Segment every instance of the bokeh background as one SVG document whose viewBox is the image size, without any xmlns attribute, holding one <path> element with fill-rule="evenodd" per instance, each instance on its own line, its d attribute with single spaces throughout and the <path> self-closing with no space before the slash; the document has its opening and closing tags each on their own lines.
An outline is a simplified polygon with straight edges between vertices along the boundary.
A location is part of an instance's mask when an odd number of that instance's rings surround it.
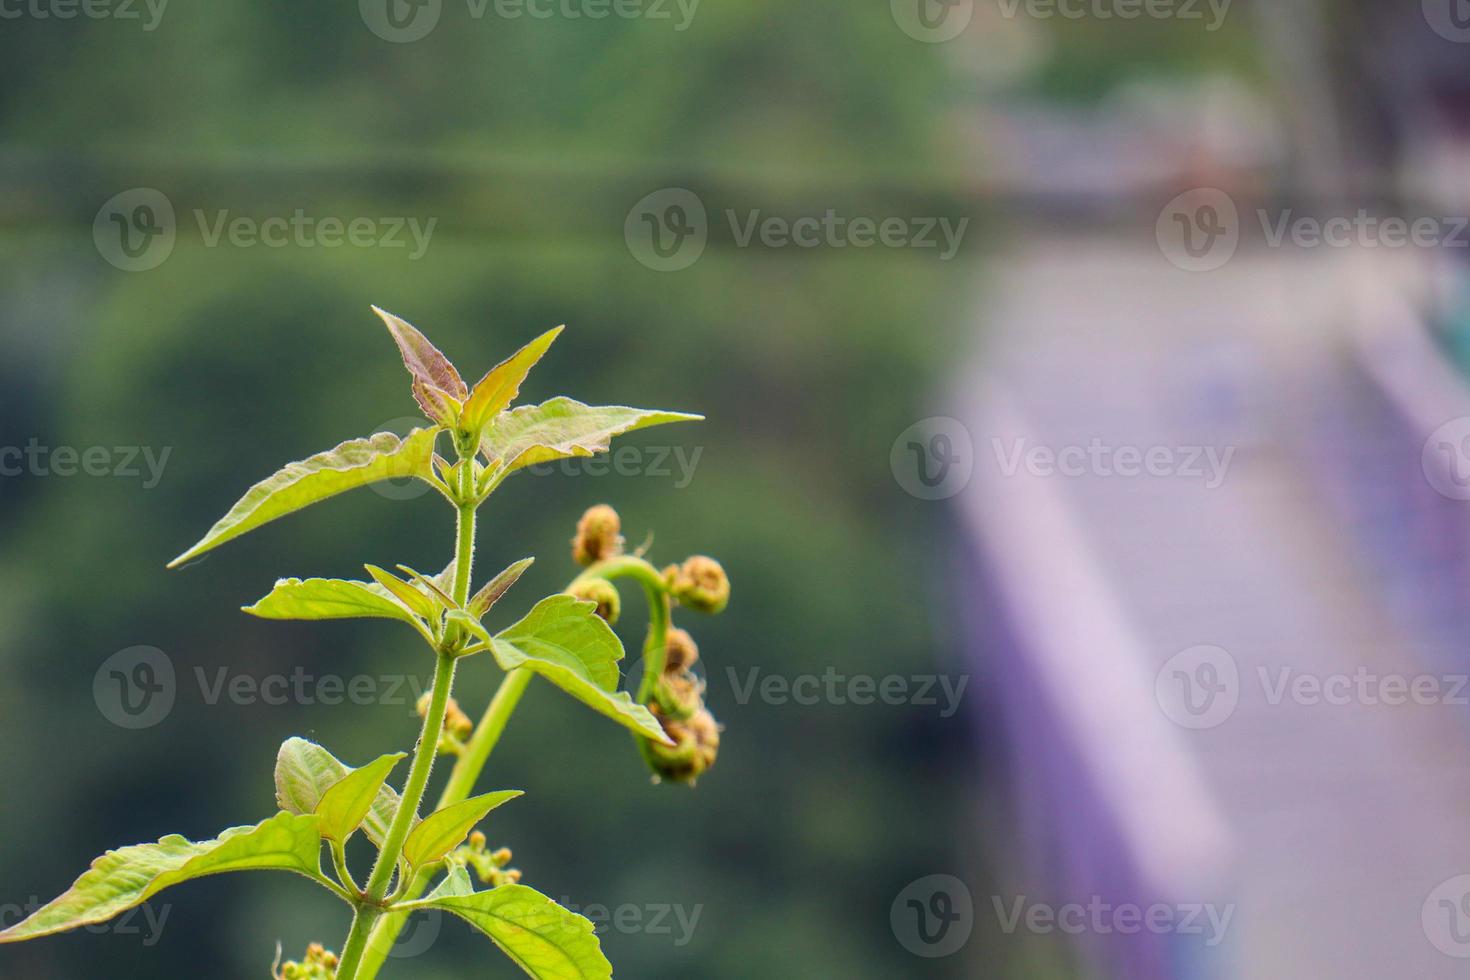
<svg viewBox="0 0 1470 980">
<path fill-rule="evenodd" d="M 652 785 L 626 734 L 538 681 L 493 757 L 482 787 L 528 790 L 486 824 L 540 891 L 609 916 L 602 940 L 621 977 L 1453 977 L 1470 954 L 1470 777 L 1463 695 L 1470 413 L 1466 251 L 1470 12 L 1457 0 L 1412 3 L 1082 0 L 553 2 L 109 3 L 0 3 L 0 779 L 0 914 L 62 891 L 97 853 L 176 831 L 197 839 L 273 813 L 272 762 L 282 740 L 304 734 L 354 765 L 412 743 L 412 691 L 433 668 L 406 632 L 374 623 L 272 624 L 239 613 L 280 575 L 354 577 L 363 562 L 436 570 L 448 559 L 453 515 L 435 498 L 393 486 L 358 491 L 254 533 L 178 573 L 162 568 L 260 477 L 344 439 L 413 424 L 406 376 L 370 302 L 417 323 L 473 378 L 545 328 L 569 324 L 522 394 L 701 411 L 708 422 L 629 435 L 624 466 L 516 476 L 482 510 L 479 569 L 539 558 L 496 614 L 504 625 L 575 574 L 566 543 L 583 508 L 605 500 L 661 563 L 701 551 L 721 558 L 735 585 L 727 614 L 681 618 L 703 649 L 710 707 L 726 726 L 719 764 L 693 789 Z M 298 878 L 243 874 L 187 884 L 112 928 L 0 949 L 0 976 L 22 978 L 266 977 L 275 951 L 342 941 L 345 910 Z M 437 921 L 408 936 L 385 977 L 515 976 L 515 969 L 461 924 Z M 120 709 L 112 659 L 144 646 L 172 672 L 172 700 L 140 722 Z M 1338 242 L 1270 230 L 1359 214 L 1432 222 L 1424 241 L 1386 245 L 1382 227 Z M 486 658 L 463 665 L 457 696 L 477 716 L 499 678 Z M 1428 679 L 1430 696 L 1386 704 L 1384 681 Z M 355 678 L 377 692 L 364 704 L 322 703 Z M 821 678 L 812 704 L 760 691 Z M 298 691 L 271 704 L 254 689 L 282 676 Z M 641 642 L 637 596 L 627 595 L 626 644 Z M 852 679 L 900 693 L 858 704 Z M 1319 686 L 1367 674 L 1342 697 L 1322 698 Z M 1160 462 L 1125 476 L 1119 449 Z"/>
</svg>

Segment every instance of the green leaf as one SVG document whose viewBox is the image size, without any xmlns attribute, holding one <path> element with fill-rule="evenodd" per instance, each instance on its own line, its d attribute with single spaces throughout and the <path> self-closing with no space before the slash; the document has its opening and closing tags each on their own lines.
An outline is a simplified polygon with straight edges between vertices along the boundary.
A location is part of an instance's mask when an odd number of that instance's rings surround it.
<svg viewBox="0 0 1470 980">
<path fill-rule="evenodd" d="M 481 440 L 481 451 L 498 471 L 507 472 L 527 466 L 566 457 L 584 457 L 609 450 L 611 438 L 634 430 L 667 423 L 702 420 L 702 416 L 684 413 L 637 409 L 620 406 L 588 406 L 568 397 L 557 397 L 538 405 L 528 405 L 501 414 L 490 424 Z"/>
<path fill-rule="evenodd" d="M 325 793 L 354 771 L 321 746 L 302 738 L 294 737 L 284 742 L 279 750 L 275 771 L 277 804 L 284 810 L 296 814 L 315 814 Z M 382 785 L 362 823 L 363 832 L 376 845 L 380 846 L 400 805 L 400 796 L 390 786 Z"/>
<path fill-rule="evenodd" d="M 523 795 L 521 791 L 498 791 L 471 798 L 438 811 L 424 818 L 404 842 L 403 856 L 412 868 L 420 868 L 440 860 L 463 841 L 475 826 L 488 812 L 510 800 Z"/>
<path fill-rule="evenodd" d="M 262 869 L 294 871 L 315 879 L 320 876 L 318 818 L 314 815 L 301 816 L 283 812 L 257 825 L 231 828 L 215 839 L 196 843 L 177 835 L 166 836 L 156 843 L 130 846 L 106 852 L 64 894 L 16 925 L 0 933 L 0 942 L 17 942 L 99 923 L 140 904 L 167 887 L 196 878 L 231 871 Z"/>
<path fill-rule="evenodd" d="M 514 563 L 498 574 L 471 598 L 467 607 L 470 613 L 477 618 L 483 618 L 494 605 L 535 561 L 534 557 L 528 557 Z"/>
<path fill-rule="evenodd" d="M 350 772 L 324 792 L 314 811 L 320 818 L 319 833 L 324 838 L 343 843 L 360 827 L 378 798 L 388 776 L 399 761 L 407 756 L 401 752 L 383 756 L 368 765 Z"/>
<path fill-rule="evenodd" d="M 466 868 L 461 865 L 454 865 L 449 873 L 429 895 L 425 897 L 425 901 L 433 901 L 440 898 L 468 896 L 474 894 L 474 888 Z"/>
<path fill-rule="evenodd" d="M 430 897 L 409 907 L 419 909 L 441 909 L 459 916 L 484 933 L 525 972 L 538 980 L 610 980 L 613 968 L 602 952 L 591 921 L 564 908 L 530 887 L 518 884 L 508 884 L 471 895 Z"/>
<path fill-rule="evenodd" d="M 314 578 L 305 580 L 289 578 L 278 580 L 270 593 L 252 606 L 244 607 L 243 611 L 262 618 L 284 620 L 319 620 L 349 618 L 388 618 L 416 622 L 412 611 L 399 601 L 364 582 L 346 580 Z"/>
<path fill-rule="evenodd" d="M 624 655 L 622 645 L 609 626 L 595 614 L 596 604 L 561 594 L 542 599 L 522 620 L 493 637 L 491 650 L 502 669 L 509 671 L 523 666 L 539 674 L 594 709 L 646 737 L 665 744 L 673 744 L 661 726 L 643 705 L 634 703 L 626 692 L 618 691 L 619 673 L 618 664 Z"/>
<path fill-rule="evenodd" d="M 446 608 L 450 608 L 456 605 L 450 593 L 452 589 L 452 580 L 445 585 L 439 584 L 444 572 L 432 577 L 427 576 L 406 565 L 398 564 L 397 569 L 409 577 L 413 584 L 426 594 L 436 599 L 438 603 Z M 446 571 L 452 576 L 454 568 L 453 562 Z"/>
<path fill-rule="evenodd" d="M 428 417 L 447 425 L 452 419 L 452 409 L 469 396 L 469 392 L 459 373 L 445 355 L 441 352 L 419 331 L 404 320 L 373 305 L 373 310 L 384 322 L 398 347 L 404 363 L 413 378 L 413 395 Z"/>
<path fill-rule="evenodd" d="M 288 464 L 274 475 L 252 487 L 200 541 L 168 564 L 171 569 L 266 523 L 345 491 L 385 479 L 428 475 L 437 429 L 416 429 L 403 439 L 391 433 L 379 433 L 365 439 L 352 440 L 304 460 Z"/>
<path fill-rule="evenodd" d="M 370 564 L 364 566 L 380 588 L 413 610 L 417 615 L 432 622 L 437 622 L 442 610 L 437 598 L 426 591 L 400 579 L 380 568 Z"/>
<path fill-rule="evenodd" d="M 513 402 L 530 370 L 537 363 L 564 328 L 559 326 L 540 336 L 488 372 L 474 387 L 460 414 L 460 427 L 477 438 L 484 425 Z"/>
</svg>

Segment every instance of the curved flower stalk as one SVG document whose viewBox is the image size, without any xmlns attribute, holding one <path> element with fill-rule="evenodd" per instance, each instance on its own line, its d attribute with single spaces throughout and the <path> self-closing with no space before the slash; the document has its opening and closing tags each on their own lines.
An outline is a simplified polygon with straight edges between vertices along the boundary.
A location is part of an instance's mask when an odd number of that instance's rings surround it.
<svg viewBox="0 0 1470 980">
<path fill-rule="evenodd" d="M 301 960 L 273 965 L 272 975 L 287 980 L 361 980 L 376 976 L 400 928 L 416 912 L 438 910 L 458 915 L 484 934 L 527 973 L 542 980 L 606 980 L 612 973 L 590 922 L 522 883 L 507 848 L 490 849 L 479 825 L 492 810 L 522 795 L 517 789 L 471 794 L 488 758 L 529 682 L 538 675 L 632 733 L 659 775 L 689 783 L 713 762 L 719 731 L 703 709 L 700 685 L 668 665 L 693 663 L 687 648 L 674 659 L 664 655 L 670 601 L 713 613 L 728 599 L 728 584 L 712 559 L 692 559 L 665 577 L 640 557 L 623 555 L 616 512 L 596 507 L 582 518 L 580 560 L 590 565 L 565 592 L 544 598 L 512 624 L 495 632 L 484 622 L 534 559 L 518 561 L 475 588 L 476 511 L 507 477 L 537 462 L 606 452 L 613 437 L 653 425 L 698 420 L 696 414 L 588 405 L 563 397 L 512 409 L 521 385 L 563 328 L 545 332 L 469 386 L 446 356 L 408 322 L 374 307 L 396 342 L 428 424 L 402 437 L 381 432 L 292 463 L 253 487 L 196 543 L 169 563 L 176 568 L 248 532 L 332 496 L 385 479 L 412 477 L 431 485 L 457 512 L 453 556 L 439 574 L 366 565 L 364 579 L 284 578 L 244 612 L 266 619 L 376 618 L 401 621 L 424 642 L 434 665 L 434 683 L 419 706 L 423 727 L 411 753 L 395 752 L 354 768 L 310 740 L 292 737 L 280 748 L 275 771 L 277 814 L 258 824 L 236 827 L 197 843 L 175 835 L 106 853 L 60 897 L 0 934 L 0 944 L 27 940 L 105 921 L 178 883 L 231 870 L 285 870 L 312 880 L 349 906 L 353 921 L 339 953 L 313 943 Z M 662 612 L 645 643 L 646 671 L 635 698 L 619 687 L 623 646 L 612 629 L 621 602 L 609 580 L 633 573 Z M 477 725 L 450 694 L 460 663 L 484 652 L 506 676 Z M 345 845 L 359 831 L 376 847 L 376 857 L 361 885 L 348 864 Z M 437 754 L 457 757 L 435 808 L 420 815 Z M 404 758 L 411 758 L 401 790 L 388 785 Z M 441 440 L 452 446 L 452 459 L 438 454 Z"/>
</svg>

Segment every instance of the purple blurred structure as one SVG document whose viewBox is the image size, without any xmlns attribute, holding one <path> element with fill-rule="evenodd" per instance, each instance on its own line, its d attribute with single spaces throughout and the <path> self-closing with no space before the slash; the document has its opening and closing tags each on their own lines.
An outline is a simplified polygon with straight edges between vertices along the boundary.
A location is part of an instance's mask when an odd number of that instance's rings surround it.
<svg viewBox="0 0 1470 980">
<path fill-rule="evenodd" d="M 1466 503 L 1434 490 L 1432 432 L 1470 412 L 1467 388 L 1413 311 L 1428 306 L 1425 265 L 1409 256 L 1340 250 L 1244 249 L 1227 265 L 1203 276 L 1177 270 L 1149 243 L 1062 233 L 1021 244 L 1002 264 L 975 367 L 963 372 L 951 403 L 974 443 L 974 477 L 957 501 L 987 597 L 970 624 L 971 654 L 991 682 L 1022 852 L 1000 877 L 1031 902 L 1158 906 L 1174 912 L 1172 928 L 1123 930 L 1117 918 L 1076 930 L 1084 974 L 1121 980 L 1312 977 L 1463 977 L 1470 952 L 1470 877 L 1459 894 L 1454 879 L 1470 871 L 1470 714 L 1464 705 L 1470 554 Z M 1399 682 L 1436 685 L 1427 704 L 1399 697 Z M 1207 910 L 1189 930 L 1181 918 L 1197 905 Z M 1153 464 L 1134 477 L 1120 473 L 1152 457 Z M 977 896 L 981 915 L 998 906 Z"/>
</svg>

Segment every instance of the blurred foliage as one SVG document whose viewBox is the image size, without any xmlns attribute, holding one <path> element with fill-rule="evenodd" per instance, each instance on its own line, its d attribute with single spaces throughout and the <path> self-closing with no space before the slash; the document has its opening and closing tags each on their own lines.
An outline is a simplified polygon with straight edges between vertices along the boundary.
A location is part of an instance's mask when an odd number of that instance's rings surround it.
<svg viewBox="0 0 1470 980">
<path fill-rule="evenodd" d="M 200 685 L 219 676 L 413 674 L 425 682 L 433 666 L 391 625 L 260 623 L 236 612 L 282 575 L 353 575 L 363 561 L 438 569 L 447 558 L 453 515 L 433 496 L 404 501 L 363 490 L 254 534 L 180 573 L 162 569 L 249 485 L 288 460 L 406 420 L 415 410 L 392 344 L 366 306 L 373 301 L 421 325 L 472 376 L 556 322 L 570 328 L 523 392 L 702 411 L 709 422 L 627 441 L 701 452 L 687 488 L 670 476 L 518 475 L 483 511 L 481 573 L 529 553 L 540 559 L 502 606 L 503 625 L 575 573 L 565 545 L 581 508 L 602 499 L 619 506 L 632 545 L 654 531 L 653 558 L 718 555 L 735 582 L 731 610 L 714 621 L 679 615 L 704 650 L 711 708 L 728 727 L 719 764 L 696 790 L 651 786 L 626 734 L 538 683 L 512 724 L 483 785 L 529 791 L 487 824 L 493 843 L 512 845 L 530 884 L 573 903 L 700 906 L 693 938 L 613 930 L 604 940 L 621 977 L 974 976 L 974 963 L 914 960 L 892 939 L 888 903 L 909 879 L 962 866 L 973 765 L 965 716 L 940 721 L 936 708 L 738 704 L 726 671 L 915 673 L 957 669 L 943 613 L 931 600 L 949 560 L 936 508 L 904 496 L 888 470 L 891 440 L 918 416 L 970 297 L 970 263 L 899 250 L 737 250 L 719 239 L 692 269 L 661 275 L 634 262 L 621 239 L 627 208 L 658 186 L 691 186 L 712 205 L 784 213 L 912 214 L 927 174 L 954 169 L 940 105 L 948 77 L 934 50 L 897 32 L 885 6 L 757 0 L 702 5 L 689 31 L 643 21 L 474 21 L 449 2 L 439 29 L 417 44 L 385 45 L 350 8 L 270 1 L 169 6 L 156 32 L 118 21 L 8 21 L 0 41 L 0 105 L 8 177 L 0 196 L 0 445 L 141 446 L 171 450 L 161 484 L 118 478 L 0 478 L 0 663 L 0 772 L 12 790 L 0 812 L 1 903 L 57 894 L 102 849 L 177 832 L 199 836 L 270 813 L 273 752 L 288 735 L 309 735 L 353 763 L 411 743 L 413 704 L 208 704 Z M 73 936 L 3 951 L 0 972 L 9 977 L 264 976 L 276 938 L 289 954 L 346 932 L 343 911 L 297 880 L 236 878 L 181 888 L 157 947 L 128 935 Z M 205 247 L 192 213 L 287 214 L 299 206 L 316 215 L 438 218 L 427 256 L 371 249 Z M 162 267 L 120 273 L 97 256 L 90 226 L 100 202 L 133 185 L 161 188 L 179 211 L 179 244 Z M 178 671 L 179 701 L 165 722 L 140 732 L 114 728 L 93 704 L 92 675 L 109 654 L 138 643 L 166 650 Z M 391 967 L 388 976 L 485 976 L 483 951 L 455 924 L 429 954 Z M 476 715 L 498 679 L 483 657 L 464 668 L 458 697 Z M 626 643 L 641 642 L 637 601 L 627 601 Z"/>
</svg>

